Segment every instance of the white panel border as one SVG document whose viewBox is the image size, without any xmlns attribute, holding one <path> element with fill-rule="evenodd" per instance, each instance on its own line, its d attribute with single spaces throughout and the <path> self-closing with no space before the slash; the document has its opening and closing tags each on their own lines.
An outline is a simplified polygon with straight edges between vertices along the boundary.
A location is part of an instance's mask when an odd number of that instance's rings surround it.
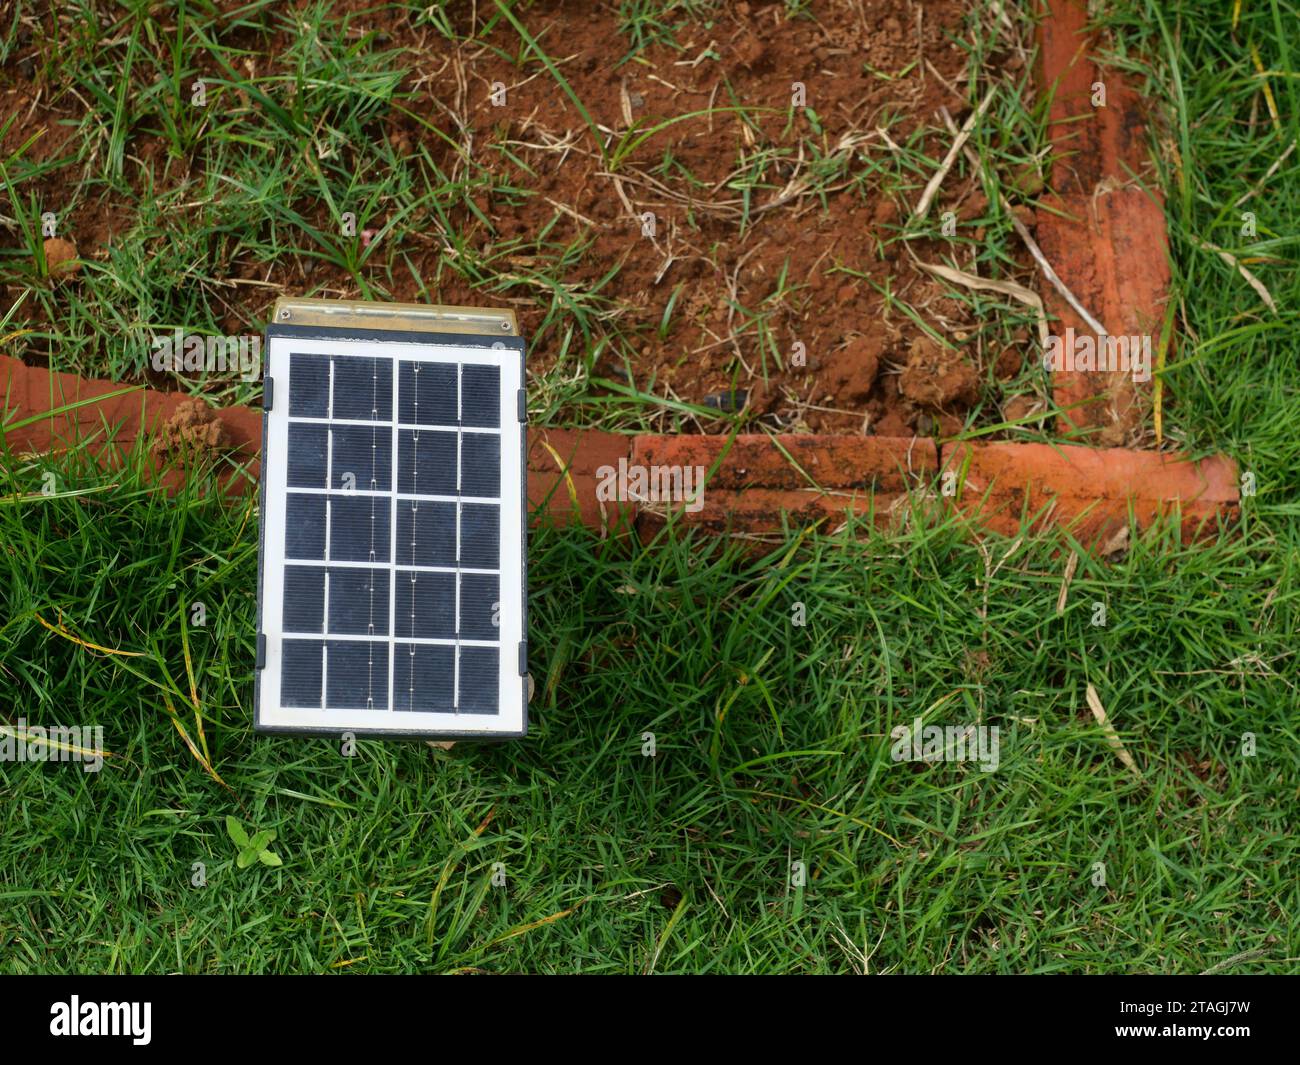
<svg viewBox="0 0 1300 1065">
<path fill-rule="evenodd" d="M 301 338 L 273 336 L 268 339 L 266 375 L 274 381 L 273 405 L 267 416 L 261 473 L 265 483 L 265 511 L 262 515 L 262 632 L 265 638 L 265 665 L 259 672 L 259 727 L 288 730 L 368 731 L 373 733 L 475 735 L 517 734 L 523 732 L 527 680 L 518 671 L 518 647 L 524 639 L 523 569 L 524 565 L 522 436 L 526 426 L 517 420 L 517 395 L 522 386 L 520 353 L 516 349 L 436 344 L 425 341 Z M 497 715 L 393 710 L 383 710 L 287 708 L 279 701 L 282 670 L 284 551 L 287 490 L 287 442 L 291 380 L 290 357 L 292 353 L 383 357 L 393 361 L 393 391 L 396 398 L 400 361 L 497 366 L 500 371 L 501 488 L 499 542 L 500 649 Z M 389 634 L 390 661 L 398 640 Z M 387 568 L 394 570 L 397 561 L 391 558 Z"/>
</svg>

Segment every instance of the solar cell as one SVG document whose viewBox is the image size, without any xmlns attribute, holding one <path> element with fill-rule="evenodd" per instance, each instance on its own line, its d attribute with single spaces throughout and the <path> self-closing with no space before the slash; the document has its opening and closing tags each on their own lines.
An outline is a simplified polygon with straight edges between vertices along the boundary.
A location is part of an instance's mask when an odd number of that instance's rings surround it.
<svg viewBox="0 0 1300 1065">
<path fill-rule="evenodd" d="M 437 331 L 434 327 L 383 329 L 379 305 L 350 304 L 365 309 L 376 325 L 283 324 L 280 311 L 267 336 L 267 408 L 264 438 L 257 727 L 264 731 L 353 733 L 386 736 L 521 736 L 526 729 L 523 421 L 523 344 L 516 336 Z"/>
</svg>

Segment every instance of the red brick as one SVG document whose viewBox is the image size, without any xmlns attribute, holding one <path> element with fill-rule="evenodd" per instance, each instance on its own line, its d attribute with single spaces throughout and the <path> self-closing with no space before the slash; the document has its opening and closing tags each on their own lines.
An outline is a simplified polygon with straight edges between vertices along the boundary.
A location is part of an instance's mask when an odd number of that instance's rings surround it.
<svg viewBox="0 0 1300 1065">
<path fill-rule="evenodd" d="M 960 476 L 969 455 L 970 464 L 958 486 L 958 495 L 947 501 L 983 529 L 1014 536 L 1022 529 L 1022 517 L 1034 519 L 1031 528 L 1066 527 L 1085 545 L 1100 543 L 1128 522 L 1130 506 L 1140 528 L 1150 525 L 1158 516 L 1180 509 L 1185 540 L 1212 529 L 1216 516 L 1235 521 L 1239 505 L 1236 463 L 1220 455 L 1197 461 L 1178 455 L 1117 449 L 1094 449 L 1081 446 L 994 442 L 957 445 L 945 455 L 944 469 Z"/>
<path fill-rule="evenodd" d="M 630 524 L 636 508 L 616 501 L 603 502 L 597 497 L 598 475 L 603 468 L 617 469 L 620 458 L 626 460 L 630 452 L 632 437 L 592 430 L 563 430 L 530 428 L 528 432 L 528 498 L 534 524 L 542 520 L 544 513 L 556 525 L 567 525 L 576 520 L 592 528 L 612 530 Z"/>
<path fill-rule="evenodd" d="M 1140 95 L 1118 71 L 1100 68 L 1092 57 L 1099 44 L 1088 32 L 1086 3 L 1081 0 L 1046 0 L 1050 13 L 1039 25 L 1042 91 L 1052 94 L 1049 131 L 1055 160 L 1049 182 L 1053 195 L 1045 197 L 1037 218 L 1036 236 L 1046 256 L 1065 285 L 1112 336 L 1148 335 L 1152 338 L 1153 362 L 1161 333 L 1170 284 L 1164 202 L 1158 190 L 1140 188 L 1132 174 L 1154 178 Z M 1114 446 L 1125 443 L 1143 419 L 1150 383 L 1136 383 L 1129 374 L 1068 371 L 1053 374 L 1054 399 L 1061 408 L 1082 403 L 1059 418 L 1061 433 L 1091 428 L 1090 443 Z M 1049 283 L 1039 286 L 1057 334 L 1072 326 L 1077 333 L 1093 332 Z M 1106 107 L 1092 106 L 1093 83 L 1102 81 L 1107 91 Z"/>
<path fill-rule="evenodd" d="M 906 508 L 909 490 L 923 480 L 929 482 L 937 468 L 937 452 L 930 440 L 795 434 L 774 437 L 757 434 L 735 437 L 728 449 L 726 437 L 696 436 L 642 436 L 635 438 L 630 463 L 642 467 L 703 467 L 707 479 L 701 508 L 692 514 L 680 503 L 642 502 L 637 525 L 644 539 L 652 536 L 665 523 L 665 513 L 671 508 L 684 526 L 739 535 L 760 535 L 780 532 L 785 525 L 799 527 L 825 518 L 824 530 L 836 528 L 847 513 L 870 515 L 883 524 Z"/>
<path fill-rule="evenodd" d="M 107 466 L 116 466 L 119 454 L 129 449 L 142 436 L 152 436 L 190 396 L 180 393 L 167 393 L 148 388 L 136 388 L 124 395 L 104 399 L 65 411 L 59 408 L 121 391 L 131 386 L 33 367 L 9 357 L 0 356 L 0 385 L 12 415 L 9 421 L 22 421 L 39 412 L 57 412 L 26 425 L 4 431 L 6 446 L 14 452 L 44 453 L 86 443 L 92 453 Z M 249 463 L 248 471 L 254 485 L 260 472 L 262 412 L 253 408 L 235 406 L 214 410 L 230 438 L 232 458 L 239 464 Z M 220 479 L 233 491 L 241 490 L 251 483 L 231 472 L 223 472 Z M 175 488 L 182 475 L 177 469 L 164 470 L 160 483 Z M 152 459 L 153 471 L 158 472 L 163 465 Z"/>
<path fill-rule="evenodd" d="M 702 510 L 680 514 L 686 526 L 756 538 L 821 521 L 823 530 L 834 531 L 849 513 L 886 523 L 908 510 L 913 489 L 930 490 L 938 472 L 937 451 L 928 439 L 803 435 L 735 437 L 729 448 L 725 436 L 627 436 L 594 431 L 532 429 L 528 438 L 529 501 L 563 525 L 574 518 L 569 483 L 578 499 L 577 519 L 594 528 L 618 529 L 637 513 L 635 502 L 598 499 L 600 480 L 616 480 L 620 460 L 632 465 L 718 468 L 707 482 Z M 945 470 L 959 470 L 968 454 L 972 460 L 956 504 L 978 527 L 1008 534 L 1018 533 L 1024 508 L 1032 515 L 1051 505 L 1036 526 L 1068 525 L 1084 543 L 1095 542 L 1126 522 L 1130 505 L 1142 526 L 1180 505 L 1186 537 L 1217 516 L 1234 519 L 1239 507 L 1236 464 L 1220 456 L 1192 462 L 1182 456 L 1147 452 L 1038 444 L 975 443 L 954 446 L 945 457 Z M 107 462 L 116 462 L 103 440 L 124 448 L 154 431 L 187 397 L 140 388 L 125 395 L 55 414 L 4 434 L 11 451 L 42 453 L 92 438 L 101 442 L 93 449 Z M 123 386 L 29 367 L 16 360 L 0 356 L 0 379 L 7 392 L 11 420 L 118 391 Z M 235 459 L 251 461 L 254 478 L 261 444 L 262 412 L 245 406 L 217 410 L 233 442 Z M 636 520 L 639 533 L 647 538 L 663 525 L 665 507 L 651 501 Z M 173 485 L 179 474 L 169 470 L 162 483 Z M 230 487 L 248 483 L 232 477 Z"/>
</svg>

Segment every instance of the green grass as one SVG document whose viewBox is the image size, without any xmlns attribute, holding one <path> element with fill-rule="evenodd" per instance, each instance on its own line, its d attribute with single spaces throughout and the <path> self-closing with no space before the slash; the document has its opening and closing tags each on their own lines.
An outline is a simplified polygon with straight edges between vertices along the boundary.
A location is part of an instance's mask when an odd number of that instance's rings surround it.
<svg viewBox="0 0 1300 1065">
<path fill-rule="evenodd" d="M 1171 438 L 1198 450 L 1227 450 L 1258 475 L 1260 495 L 1271 500 L 1293 520 L 1300 512 L 1297 431 L 1300 420 L 1300 342 L 1295 338 L 1300 308 L 1300 149 L 1283 158 L 1300 133 L 1300 112 L 1296 98 L 1296 44 L 1276 20 L 1293 7 L 1281 4 L 1242 5 L 1241 23 L 1233 31 L 1230 11 L 1200 0 L 1173 5 L 1137 3 L 1123 8 L 1112 17 L 1117 61 L 1145 83 L 1162 126 L 1160 161 L 1173 254 L 1174 290 L 1182 315 L 1183 348 L 1171 361 L 1163 377 L 1175 407 Z M 1203 245 L 1218 246 L 1245 264 L 1269 290 L 1279 309 L 1275 316 L 1236 271 Z M 1258 235 L 1243 236 L 1243 212 L 1253 212 Z M 1254 46 L 1271 78 L 1258 77 L 1250 56 Z M 1276 125 L 1270 118 L 1266 84 L 1281 112 Z M 1281 158 L 1281 166 L 1266 182 L 1265 176 Z"/>
<path fill-rule="evenodd" d="M 1298 955 L 1294 639 L 1300 613 L 1295 552 L 1271 550 L 1258 533 L 1189 548 L 1156 531 L 1118 565 L 1082 560 L 1063 617 L 1054 613 L 1064 560 L 1047 541 L 979 548 L 942 523 L 860 541 L 823 537 L 758 559 L 716 554 L 675 536 L 643 550 L 570 531 L 537 533 L 530 550 L 535 691 L 530 739 L 497 747 L 361 744 L 356 758 L 343 758 L 333 742 L 253 737 L 250 727 L 257 542 L 248 511 L 192 489 L 170 500 L 127 471 L 112 478 L 86 465 L 56 464 L 56 489 L 104 490 L 76 498 L 40 496 L 44 461 L 16 466 L 6 491 L 36 494 L 0 507 L 5 551 L 0 696 L 31 723 L 102 724 L 113 756 L 97 776 L 71 766 L 0 764 L 6 826 L 0 846 L 1 935 L 6 970 L 353 971 L 846 971 L 869 964 L 872 971 L 1199 971 L 1245 950 L 1263 951 L 1252 970 L 1286 970 Z M 919 715 L 939 725 L 980 721 L 1001 727 L 1001 766 L 894 764 L 889 731 Z M 237 869 L 226 816 L 274 833 L 282 867 Z M 211 762 L 229 789 L 210 779 L 169 720 L 168 701 L 192 739 L 198 736 L 186 672 L 187 643 Z M 1086 685 L 1094 684 L 1143 777 L 1129 777 L 1085 707 Z M 38 617 L 82 639 L 138 658 L 94 652 L 43 626 Z M 790 887 L 791 863 L 806 862 L 807 885 Z M 1093 602 L 1107 603 L 1108 626 L 1092 626 Z M 1257 757 L 1240 755 L 1244 732 L 1257 735 Z M 190 624 L 194 602 L 205 604 L 207 626 Z M 1092 886 L 1095 862 L 1106 864 L 1106 887 Z M 205 863 L 206 886 L 191 886 L 195 862 Z M 656 757 L 642 755 L 646 732 L 655 734 Z"/>
<path fill-rule="evenodd" d="M 1063 616 L 1055 613 L 1068 544 L 1050 538 L 972 543 L 957 528 L 920 515 L 900 533 L 791 538 L 764 557 L 725 553 L 674 534 L 645 548 L 570 530 L 540 530 L 530 543 L 530 642 L 536 686 L 527 741 L 498 746 L 363 743 L 349 760 L 331 742 L 253 737 L 251 727 L 257 517 L 245 500 L 222 504 L 198 480 L 174 499 L 150 488 L 135 456 L 107 475 L 84 453 L 0 457 L 0 711 L 8 723 L 102 724 L 112 757 L 101 771 L 0 762 L 0 965 L 6 971 L 1199 972 L 1245 953 L 1229 972 L 1292 972 L 1300 960 L 1296 631 L 1300 628 L 1300 355 L 1294 251 L 1300 160 L 1293 154 L 1253 199 L 1260 238 L 1237 238 L 1229 205 L 1255 186 L 1295 135 L 1295 70 L 1281 5 L 1248 5 L 1234 34 L 1228 4 L 1151 1 L 1112 11 L 1119 52 L 1168 111 L 1179 163 L 1164 155 L 1176 284 L 1186 341 L 1166 374 L 1166 436 L 1196 452 L 1226 450 L 1258 478 L 1239 527 L 1193 547 L 1149 529 L 1117 563 L 1081 558 Z M 97 366 L 120 320 L 154 324 L 215 307 L 221 254 L 358 254 L 309 228 L 280 187 L 351 189 L 329 162 L 283 157 L 232 132 L 225 147 L 236 184 L 191 171 L 87 286 L 84 306 L 60 306 L 56 337 L 74 365 Z M 1002 740 L 999 769 L 892 762 L 890 730 L 921 715 L 931 724 L 997 724 Z M 589 367 L 604 335 L 598 297 L 553 288 L 554 326 Z M 424 166 L 407 193 L 401 174 L 370 168 L 353 191 L 402 205 L 465 189 L 462 178 Z M 319 53 L 293 60 L 325 84 L 343 129 L 364 105 Z M 38 172 L 9 160 L 7 213 L 39 226 Z M 1251 258 L 1282 312 L 1275 320 L 1238 276 L 1197 241 Z M 270 831 L 281 866 L 238 867 L 230 815 L 253 837 Z M 1093 685 L 1142 776 L 1127 773 L 1088 710 L 1086 687 Z M 124 136 L 107 79 L 104 111 L 87 137 L 106 161 Z M 538 382 L 533 413 L 573 409 L 561 382 Z M 1247 45 L 1258 47 L 1282 115 L 1274 129 Z M 173 218 L 210 192 L 223 206 L 178 226 Z M 203 221 L 215 228 L 197 261 L 183 242 Z M 648 5 L 624 4 L 621 13 L 655 34 Z M 244 7 L 250 28 L 274 22 L 274 5 Z M 65 64 L 94 62 L 74 38 L 61 44 Z M 121 190 L 110 170 L 81 197 Z M 133 62 L 162 64 L 163 51 L 137 46 Z M 217 783 L 187 746 L 177 727 L 210 759 Z M 198 293 L 174 279 L 196 260 Z M 285 111 L 282 143 L 304 120 Z M 1006 161 L 1037 150 L 1028 133 Z M 1093 603 L 1106 603 L 1107 625 L 1092 625 Z M 807 884 L 791 886 L 794 862 L 807 868 Z"/>
</svg>

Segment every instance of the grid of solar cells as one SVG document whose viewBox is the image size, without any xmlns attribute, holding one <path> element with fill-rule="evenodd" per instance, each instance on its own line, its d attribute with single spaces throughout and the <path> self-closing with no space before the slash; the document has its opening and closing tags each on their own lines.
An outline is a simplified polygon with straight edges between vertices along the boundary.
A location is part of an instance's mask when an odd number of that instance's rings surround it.
<svg viewBox="0 0 1300 1065">
<path fill-rule="evenodd" d="M 500 369 L 493 365 L 416 361 L 390 357 L 295 352 L 290 355 L 280 704 L 297 708 L 494 714 L 498 713 L 501 465 Z"/>
</svg>

